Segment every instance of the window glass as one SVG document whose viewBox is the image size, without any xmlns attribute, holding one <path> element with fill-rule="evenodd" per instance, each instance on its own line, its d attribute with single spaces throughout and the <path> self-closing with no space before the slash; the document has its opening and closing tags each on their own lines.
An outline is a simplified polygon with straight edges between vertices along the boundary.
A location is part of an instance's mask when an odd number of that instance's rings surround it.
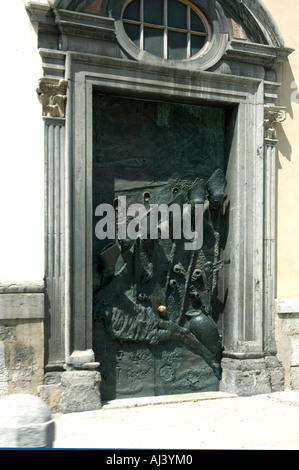
<svg viewBox="0 0 299 470">
<path fill-rule="evenodd" d="M 205 32 L 205 28 L 203 22 L 195 12 L 191 10 L 191 30 L 199 32 Z"/>
<path fill-rule="evenodd" d="M 139 47 L 140 47 L 140 26 L 136 25 L 129 24 L 125 24 L 124 26 L 127 34 L 135 45 Z"/>
<path fill-rule="evenodd" d="M 186 29 L 187 27 L 187 5 L 180 2 L 176 0 L 168 0 L 168 26 L 171 27 Z"/>
<path fill-rule="evenodd" d="M 145 50 L 152 54 L 163 58 L 164 56 L 163 32 L 163 30 L 152 28 L 145 27 L 144 30 L 144 46 Z"/>
<path fill-rule="evenodd" d="M 187 51 L 187 34 L 185 33 L 169 31 L 168 36 L 168 58 L 171 60 L 181 60 L 186 59 Z"/>
<path fill-rule="evenodd" d="M 202 36 L 194 35 L 192 35 L 191 38 L 191 56 L 195 55 L 196 53 L 202 49 L 205 44 L 206 40 L 206 38 Z"/>
<path fill-rule="evenodd" d="M 125 9 L 124 18 L 127 19 L 131 20 L 140 21 L 140 0 L 133 0 L 132 2 L 128 4 L 127 8 Z"/>
<path fill-rule="evenodd" d="M 163 1 L 159 0 L 144 0 L 144 22 L 159 25 L 163 25 L 164 23 L 164 5 Z"/>
<path fill-rule="evenodd" d="M 141 49 L 164 59 L 175 60 L 185 60 L 190 58 L 197 54 L 205 45 L 210 38 L 210 31 L 209 26 L 203 15 L 193 3 L 181 0 L 133 0 L 127 4 L 123 16 L 123 22 L 126 33 L 133 43 Z"/>
</svg>

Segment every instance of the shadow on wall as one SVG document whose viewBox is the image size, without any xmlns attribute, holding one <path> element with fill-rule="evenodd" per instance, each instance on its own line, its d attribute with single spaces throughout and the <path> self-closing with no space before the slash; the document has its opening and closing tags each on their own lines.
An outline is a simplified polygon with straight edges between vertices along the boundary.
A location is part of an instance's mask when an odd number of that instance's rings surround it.
<svg viewBox="0 0 299 470">
<path fill-rule="evenodd" d="M 282 86 L 279 92 L 279 102 L 282 106 L 286 107 L 287 119 L 294 120 L 294 113 L 293 108 L 294 104 L 299 104 L 299 80 L 295 80 L 295 78 L 289 61 L 287 61 L 282 67 L 280 74 L 280 79 Z M 284 126 L 279 126 L 277 130 L 278 138 L 278 150 L 281 155 L 289 161 L 291 161 L 292 153 L 292 147 L 290 142 L 285 131 Z M 278 160 L 278 169 L 283 168 Z"/>
</svg>

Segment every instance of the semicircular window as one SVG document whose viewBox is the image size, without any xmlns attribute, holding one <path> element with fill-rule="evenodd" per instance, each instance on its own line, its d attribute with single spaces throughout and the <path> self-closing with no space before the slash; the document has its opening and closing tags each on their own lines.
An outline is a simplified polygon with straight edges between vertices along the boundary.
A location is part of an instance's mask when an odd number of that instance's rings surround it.
<svg viewBox="0 0 299 470">
<path fill-rule="evenodd" d="M 201 11 L 193 4 L 184 0 L 129 0 L 126 4 L 123 15 L 123 23 L 126 33 L 134 44 L 142 50 L 150 53 L 163 59 L 176 60 L 184 60 L 192 58 L 203 53 L 209 43 L 211 35 L 209 23 Z"/>
</svg>

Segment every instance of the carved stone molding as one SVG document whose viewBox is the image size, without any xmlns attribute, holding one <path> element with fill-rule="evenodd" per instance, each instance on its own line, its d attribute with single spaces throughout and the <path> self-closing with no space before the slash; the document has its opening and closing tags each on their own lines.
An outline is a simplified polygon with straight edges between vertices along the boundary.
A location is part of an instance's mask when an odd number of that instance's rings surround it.
<svg viewBox="0 0 299 470">
<path fill-rule="evenodd" d="M 64 118 L 65 116 L 66 93 L 67 85 L 67 81 L 62 79 L 60 80 L 58 79 L 44 78 L 39 81 L 37 89 L 38 98 L 42 105 L 42 112 L 44 117 L 54 117 Z"/>
<path fill-rule="evenodd" d="M 265 136 L 265 140 L 272 141 L 273 143 L 277 142 L 277 132 L 276 125 L 282 123 L 286 118 L 286 113 L 285 108 L 281 107 L 271 106 L 265 106 L 264 111 L 264 120 Z"/>
</svg>

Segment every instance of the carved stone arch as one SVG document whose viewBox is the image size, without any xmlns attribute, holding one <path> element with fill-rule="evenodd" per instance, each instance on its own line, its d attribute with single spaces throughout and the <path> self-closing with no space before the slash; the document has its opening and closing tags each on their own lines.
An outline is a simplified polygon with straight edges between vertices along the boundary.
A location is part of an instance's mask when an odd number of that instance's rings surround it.
<svg viewBox="0 0 299 470">
<path fill-rule="evenodd" d="M 49 0 L 49 4 L 54 8 L 59 9 L 69 10 L 71 11 L 82 12 L 95 0 Z"/>
<path fill-rule="evenodd" d="M 252 42 L 279 47 L 284 47 L 284 40 L 274 19 L 261 0 L 245 0 L 241 1 L 237 0 L 220 0 L 221 5 L 227 14 L 244 29 L 245 32 L 248 39 Z"/>
<path fill-rule="evenodd" d="M 55 9 L 62 9 L 77 12 L 84 12 L 89 13 L 96 14 L 108 17 L 111 10 L 111 0 L 49 0 L 50 6 Z"/>
<path fill-rule="evenodd" d="M 197 60 L 189 60 L 188 68 L 218 71 L 221 64 L 222 59 L 255 64 L 265 66 L 265 70 L 273 70 L 283 62 L 290 49 L 285 48 L 283 38 L 272 16 L 260 0 L 218 0 L 191 0 L 206 16 L 210 24 L 213 35 L 212 45 L 203 56 Z M 127 58 L 135 60 L 145 60 L 158 65 L 162 63 L 154 56 L 142 53 L 128 38 L 124 30 L 121 17 L 125 0 L 48 0 L 55 17 L 62 18 L 63 24 L 58 19 L 58 29 L 64 30 L 66 24 L 62 12 L 70 11 L 79 15 L 88 14 L 100 18 L 109 18 L 114 24 L 117 41 L 122 52 Z M 95 34 L 97 33 L 94 27 L 96 20 L 82 20 L 91 23 Z M 270 46 L 274 49 L 266 51 L 262 48 Z"/>
<path fill-rule="evenodd" d="M 219 3 L 229 18 L 230 18 L 240 27 L 244 30 L 246 38 L 252 42 L 279 47 L 284 46 L 284 40 L 275 21 L 270 13 L 261 0 L 219 0 L 219 2 L 210 2 L 193 0 L 206 12 L 211 11 L 209 4 L 216 8 Z M 123 3 L 118 0 L 48 0 L 52 8 L 68 10 L 76 12 L 90 12 L 105 16 L 112 16 L 118 4 Z"/>
</svg>

